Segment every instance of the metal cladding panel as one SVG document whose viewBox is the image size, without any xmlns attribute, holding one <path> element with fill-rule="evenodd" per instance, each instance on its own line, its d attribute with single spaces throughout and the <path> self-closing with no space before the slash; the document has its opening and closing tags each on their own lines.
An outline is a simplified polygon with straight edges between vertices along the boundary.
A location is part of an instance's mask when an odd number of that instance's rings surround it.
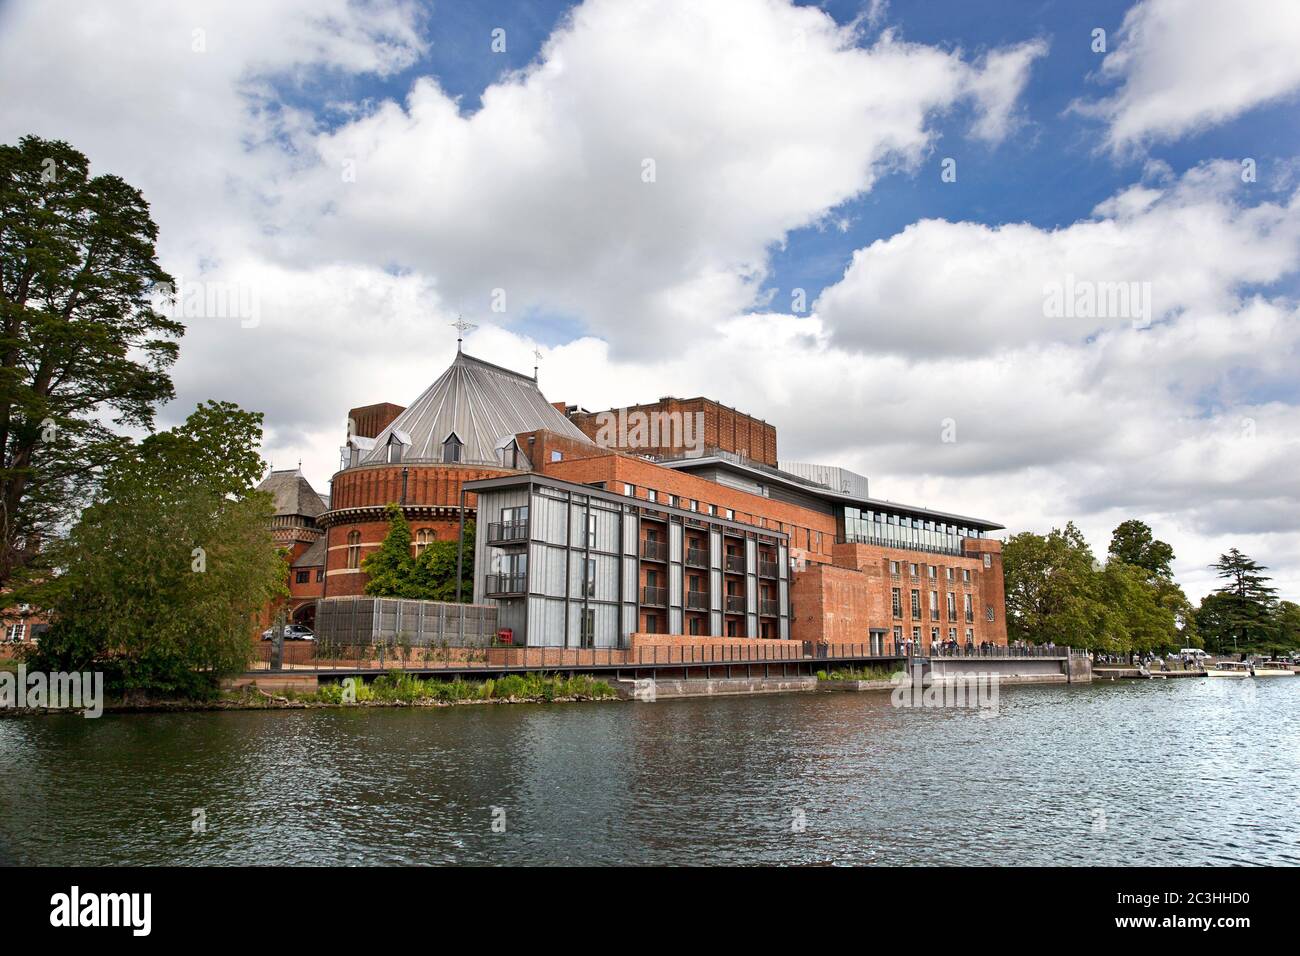
<svg viewBox="0 0 1300 956">
<path fill-rule="evenodd" d="M 668 546 L 669 544 L 668 558 L 670 562 L 680 563 L 683 559 L 683 526 L 678 522 L 674 521 L 669 524 Z"/>
<path fill-rule="evenodd" d="M 638 628 L 638 610 L 636 604 L 624 604 L 622 608 L 622 634 L 631 634 L 636 632 Z"/>
<path fill-rule="evenodd" d="M 388 598 L 322 598 L 317 601 L 317 640 L 322 644 L 383 644 L 416 647 L 444 643 L 467 646 L 482 646 L 490 642 L 498 627 L 499 609 L 494 605 L 485 605 Z"/>
<path fill-rule="evenodd" d="M 752 576 L 757 574 L 757 541 L 752 538 L 747 538 L 744 543 L 745 549 L 746 574 Z"/>
<path fill-rule="evenodd" d="M 790 611 L 789 604 L 789 582 L 783 579 L 778 582 L 778 595 L 779 605 L 778 609 L 780 616 L 787 617 Z"/>
<path fill-rule="evenodd" d="M 716 567 L 709 571 L 710 583 L 710 610 L 716 613 L 721 611 L 722 605 L 723 583 L 722 571 Z"/>
<path fill-rule="evenodd" d="M 710 568 L 721 568 L 723 548 L 721 531 L 715 529 L 711 529 L 709 534 L 710 562 Z"/>
<path fill-rule="evenodd" d="M 498 463 L 501 459 L 496 447 L 501 440 L 521 433 L 545 428 L 574 441 L 594 447 L 594 443 L 538 390 L 536 380 L 459 352 L 450 367 L 375 438 L 374 448 L 363 456 L 364 463 L 386 462 L 388 439 L 396 432 L 410 439 L 410 445 L 404 450 L 403 459 L 442 461 L 444 440 L 453 432 L 462 443 L 461 461 L 467 463 Z"/>
<path fill-rule="evenodd" d="M 529 569 L 528 576 L 530 592 L 555 597 L 563 597 L 565 593 L 566 570 L 564 557 L 568 552 L 561 548 L 534 542 L 529 549 Z"/>
<path fill-rule="evenodd" d="M 638 563 L 635 557 L 623 557 L 622 601 L 636 604 L 638 600 L 637 590 L 638 586 Z"/>
<path fill-rule="evenodd" d="M 530 509 L 530 533 L 535 539 L 562 546 L 568 543 L 567 528 L 567 519 L 568 505 L 566 501 L 545 494 L 535 493 L 531 496 Z"/>
<path fill-rule="evenodd" d="M 746 615 L 746 626 L 747 632 L 746 636 L 752 638 L 757 637 L 759 633 L 758 626 L 758 619 L 756 614 L 752 613 Z"/>
<path fill-rule="evenodd" d="M 778 553 L 778 573 L 781 580 L 784 581 L 788 580 L 789 574 L 789 550 L 787 544 L 781 543 L 777 547 Z"/>
<path fill-rule="evenodd" d="M 721 636 L 723 633 L 723 620 L 721 612 L 716 608 L 711 611 L 709 616 L 710 624 L 710 636 Z"/>
<path fill-rule="evenodd" d="M 675 635 L 679 635 L 683 633 L 683 610 L 679 607 L 671 607 L 668 612 L 669 634 Z"/>
<path fill-rule="evenodd" d="M 613 648 L 620 646 L 619 609 L 617 605 L 602 605 L 592 605 L 595 616 L 594 646 L 604 648 Z"/>
<path fill-rule="evenodd" d="M 620 547 L 619 536 L 620 511 L 599 507 L 592 509 L 597 518 L 597 538 L 596 547 L 601 551 L 613 553 L 618 552 Z"/>
<path fill-rule="evenodd" d="M 560 647 L 564 646 L 565 627 L 565 604 L 563 600 L 534 596 L 528 598 L 529 609 L 528 646 L 537 646 Z"/>
<path fill-rule="evenodd" d="M 623 523 L 623 546 L 622 550 L 625 555 L 635 555 L 637 551 L 637 544 L 639 533 L 639 519 L 633 515 L 627 515 Z"/>
<path fill-rule="evenodd" d="M 596 591 L 594 598 L 601 601 L 618 602 L 621 598 L 618 587 L 619 564 L 622 559 L 614 554 L 599 554 L 593 556 L 596 563 Z"/>
<path fill-rule="evenodd" d="M 790 635 L 789 630 L 789 618 L 782 616 L 779 622 L 779 630 L 778 632 L 781 639 L 789 639 Z"/>
</svg>

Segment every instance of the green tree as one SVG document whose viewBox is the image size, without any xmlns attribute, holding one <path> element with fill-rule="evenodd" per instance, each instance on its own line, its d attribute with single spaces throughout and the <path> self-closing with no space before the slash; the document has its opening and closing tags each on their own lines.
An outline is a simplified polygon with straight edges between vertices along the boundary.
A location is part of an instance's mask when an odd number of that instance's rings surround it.
<svg viewBox="0 0 1300 956">
<path fill-rule="evenodd" d="M 1197 619 L 1197 628 L 1207 645 L 1221 652 L 1245 652 L 1263 650 L 1277 633 L 1275 588 L 1267 583 L 1270 579 L 1262 573 L 1268 569 L 1234 548 L 1211 566 L 1226 583 L 1203 601 Z"/>
<path fill-rule="evenodd" d="M 464 541 L 461 591 L 458 595 L 456 590 L 458 543 L 455 539 L 435 542 L 424 549 L 417 560 L 415 574 L 417 594 L 426 599 L 467 603 L 472 601 L 474 567 L 475 523 L 467 520 L 464 527 Z"/>
<path fill-rule="evenodd" d="M 1173 611 L 1162 603 L 1160 590 L 1149 581 L 1147 569 L 1115 560 L 1108 562 L 1098 575 L 1098 594 L 1102 607 L 1098 648 L 1121 652 L 1159 652 L 1176 646 L 1178 639 L 1177 622 Z"/>
<path fill-rule="evenodd" d="M 90 176 L 88 158 L 67 144 L 27 135 L 16 146 L 0 145 L 0 455 L 0 586 L 7 585 L 18 569 L 39 563 L 43 541 L 67 525 L 92 495 L 99 472 L 131 447 L 111 426 L 151 428 L 155 406 L 174 394 L 166 369 L 174 362 L 183 325 L 155 311 L 150 296 L 173 282 L 156 261 L 157 229 L 140 192 L 115 175 Z"/>
<path fill-rule="evenodd" d="M 273 514 L 271 497 L 252 488 L 264 465 L 256 452 L 261 442 L 261 415 L 242 411 L 231 403 L 202 403 L 182 426 L 146 438 L 107 468 L 97 495 L 65 539 L 53 542 L 49 550 L 57 573 L 28 589 L 23 597 L 51 611 L 51 628 L 33 652 L 34 665 L 51 670 L 104 669 L 111 685 L 128 691 L 173 692 L 194 695 L 210 692 L 219 678 L 247 669 L 257 614 L 269 601 L 284 594 L 288 565 L 266 531 Z"/>
<path fill-rule="evenodd" d="M 1046 536 L 1025 532 L 1011 537 L 1003 551 L 1009 637 L 1043 643 L 1050 641 L 1062 645 L 1098 647 L 1105 609 L 1100 600 L 1093 554 L 1077 527 L 1069 522 L 1065 529 L 1054 529 Z"/>
<path fill-rule="evenodd" d="M 361 568 L 368 576 L 364 593 L 378 597 L 413 598 L 418 597 L 415 579 L 415 565 L 411 551 L 412 536 L 410 527 L 400 507 L 393 502 L 386 506 L 385 512 L 388 522 L 388 530 L 379 548 L 361 562 Z"/>
<path fill-rule="evenodd" d="M 1175 553 L 1170 545 L 1153 537 L 1152 529 L 1145 523 L 1135 518 L 1123 522 L 1114 529 L 1109 548 L 1109 558 L 1123 563 L 1145 569 L 1152 577 L 1168 579 L 1172 577 L 1172 563 Z"/>
<path fill-rule="evenodd" d="M 1300 604 L 1286 600 L 1279 602 L 1274 618 L 1276 627 L 1275 641 L 1279 650 L 1285 653 L 1290 653 L 1300 649 Z"/>
</svg>

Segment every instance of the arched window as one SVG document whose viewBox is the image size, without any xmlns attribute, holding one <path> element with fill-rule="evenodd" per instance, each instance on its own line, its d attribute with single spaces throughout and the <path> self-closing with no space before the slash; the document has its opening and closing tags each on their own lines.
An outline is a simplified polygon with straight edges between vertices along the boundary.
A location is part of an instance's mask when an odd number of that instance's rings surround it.
<svg viewBox="0 0 1300 956">
<path fill-rule="evenodd" d="M 417 530 L 415 537 L 415 547 L 417 556 L 436 540 L 436 533 L 433 529 L 427 528 L 422 528 Z"/>
<path fill-rule="evenodd" d="M 361 536 L 359 531 L 354 530 L 348 533 L 347 540 L 347 569 L 358 569 L 360 564 Z"/>
<path fill-rule="evenodd" d="M 463 444 L 453 431 L 443 442 L 443 448 L 442 461 L 445 463 L 459 463 L 462 459 L 462 454 Z"/>
</svg>

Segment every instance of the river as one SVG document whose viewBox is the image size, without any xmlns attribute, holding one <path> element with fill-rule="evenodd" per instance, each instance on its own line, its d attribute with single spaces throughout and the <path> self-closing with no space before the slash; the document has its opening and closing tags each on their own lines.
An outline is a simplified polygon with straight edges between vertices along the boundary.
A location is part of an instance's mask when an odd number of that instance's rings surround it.
<svg viewBox="0 0 1300 956">
<path fill-rule="evenodd" d="M 56 716 L 0 720 L 0 855 L 28 864 L 1005 864 L 1300 864 L 1300 677 L 1240 681 L 1195 679 L 1003 688 L 995 717 L 969 710 L 894 708 L 887 693 L 808 694 L 684 701 L 386 709 Z"/>
</svg>

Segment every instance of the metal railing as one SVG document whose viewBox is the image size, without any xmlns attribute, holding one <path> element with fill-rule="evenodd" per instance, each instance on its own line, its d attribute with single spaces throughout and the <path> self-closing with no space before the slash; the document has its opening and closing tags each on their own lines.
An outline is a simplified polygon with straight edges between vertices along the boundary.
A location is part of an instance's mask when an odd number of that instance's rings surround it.
<svg viewBox="0 0 1300 956">
<path fill-rule="evenodd" d="M 744 573 L 745 569 L 745 557 L 741 554 L 728 554 L 724 556 L 724 565 L 726 570 L 730 572 L 740 573 Z"/>
<path fill-rule="evenodd" d="M 489 543 L 526 541 L 529 537 L 529 522 L 525 519 L 505 522 L 489 522 L 487 539 Z"/>
<path fill-rule="evenodd" d="M 695 548 L 688 548 L 686 552 L 685 564 L 694 567 L 707 567 L 709 560 L 709 554 L 707 549 Z"/>
<path fill-rule="evenodd" d="M 709 596 L 708 592 L 700 591 L 687 591 L 686 596 L 686 608 L 694 610 L 707 610 L 709 605 Z"/>
<path fill-rule="evenodd" d="M 648 586 L 641 589 L 641 602 L 644 605 L 663 606 L 667 604 L 667 590 L 662 587 L 652 587 Z"/>
<path fill-rule="evenodd" d="M 746 609 L 746 599 L 744 595 L 736 595 L 728 594 L 726 597 L 726 609 L 728 613 L 744 613 Z"/>
<path fill-rule="evenodd" d="M 515 574 L 487 574 L 485 582 L 485 594 L 491 596 L 508 596 L 525 594 L 527 589 L 527 575 L 522 573 Z"/>
<path fill-rule="evenodd" d="M 643 558 L 659 562 L 663 562 L 667 560 L 667 544 L 658 540 L 646 539 L 642 541 L 641 554 Z"/>
<path fill-rule="evenodd" d="M 778 578 L 778 564 L 774 561 L 760 560 L 758 563 L 758 573 L 760 577 L 774 578 Z"/>
<path fill-rule="evenodd" d="M 759 614 L 767 616 L 777 616 L 779 613 L 779 601 L 770 599 L 760 599 L 759 604 Z"/>
<path fill-rule="evenodd" d="M 1021 658 L 1066 658 L 1071 650 L 1065 646 L 1023 645 L 1013 646 L 993 644 L 976 645 L 958 644 L 938 644 L 930 649 L 930 656 L 940 658 L 989 658 L 998 659 Z"/>
</svg>

